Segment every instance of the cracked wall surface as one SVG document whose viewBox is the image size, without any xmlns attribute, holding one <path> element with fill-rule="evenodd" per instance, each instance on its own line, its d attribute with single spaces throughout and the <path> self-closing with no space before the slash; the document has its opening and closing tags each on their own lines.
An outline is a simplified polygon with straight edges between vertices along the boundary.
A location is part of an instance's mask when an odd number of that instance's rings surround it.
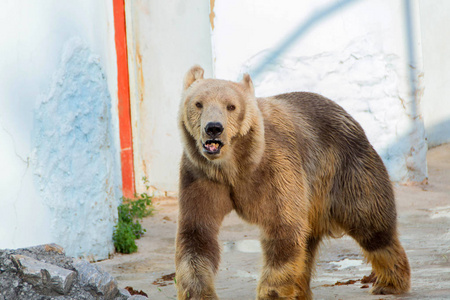
<svg viewBox="0 0 450 300">
<path fill-rule="evenodd" d="M 422 72 L 419 35 L 412 37 L 418 50 L 417 64 L 413 66 L 415 73 L 418 93 L 416 98 L 411 95 L 408 74 L 409 62 L 407 56 L 402 1 L 385 1 L 359 1 L 319 21 L 295 41 L 290 49 L 266 67 L 266 71 L 254 79 L 257 96 L 265 96 L 294 91 L 306 91 L 319 93 L 335 101 L 346 109 L 363 127 L 369 139 L 385 163 L 392 180 L 400 182 L 416 181 L 420 182 L 427 177 L 426 158 L 427 147 L 421 111 L 414 115 L 411 108 L 420 99 L 422 88 L 419 78 Z M 215 28 L 213 32 L 213 47 L 216 77 L 238 81 L 245 72 L 252 73 L 294 30 L 313 15 L 336 1 L 264 1 L 264 6 L 253 0 L 239 1 L 215 0 Z"/>
<path fill-rule="evenodd" d="M 33 183 L 33 177 L 29 157 L 22 157 L 18 152 L 16 142 L 14 137 L 3 124 L 0 123 L 0 139 L 1 143 L 0 152 L 0 168 L 3 170 L 0 173 L 0 209 L 2 216 L 0 223 L 0 240 L 2 245 L 27 244 L 35 244 L 51 240 L 50 231 L 41 232 L 43 228 L 48 228 L 49 224 L 49 213 L 47 208 L 41 203 L 35 203 L 35 191 L 29 188 Z M 42 217 L 35 222 L 34 226 L 27 226 L 29 218 L 37 214 Z"/>
</svg>

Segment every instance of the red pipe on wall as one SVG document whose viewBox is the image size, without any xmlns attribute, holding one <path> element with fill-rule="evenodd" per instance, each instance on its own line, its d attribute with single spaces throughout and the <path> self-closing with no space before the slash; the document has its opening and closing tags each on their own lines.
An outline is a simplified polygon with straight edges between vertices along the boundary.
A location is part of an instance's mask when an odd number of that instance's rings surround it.
<svg viewBox="0 0 450 300">
<path fill-rule="evenodd" d="M 134 198 L 135 189 L 133 153 L 132 134 L 130 104 L 130 95 L 127 50 L 126 28 L 125 11 L 125 5 L 124 0 L 113 0 L 115 40 L 117 58 L 118 80 L 118 105 L 121 157 L 122 183 L 123 196 L 127 198 Z"/>
</svg>

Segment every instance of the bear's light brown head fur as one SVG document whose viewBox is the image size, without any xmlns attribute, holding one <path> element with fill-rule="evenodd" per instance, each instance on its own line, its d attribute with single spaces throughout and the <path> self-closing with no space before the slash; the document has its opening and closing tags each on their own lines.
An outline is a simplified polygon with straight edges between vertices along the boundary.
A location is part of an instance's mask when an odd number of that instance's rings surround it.
<svg viewBox="0 0 450 300">
<path fill-rule="evenodd" d="M 233 82 L 229 81 L 203 78 L 204 71 L 200 66 L 194 66 L 186 74 L 183 86 L 183 92 L 180 110 L 179 121 L 180 128 L 184 139 L 185 151 L 191 161 L 200 163 L 199 154 L 210 163 L 221 165 L 227 164 L 236 157 L 235 148 L 245 148 L 252 149 L 251 145 L 237 144 L 243 141 L 239 138 L 245 137 L 251 128 L 259 127 L 258 131 L 263 130 L 262 119 L 255 98 L 253 84 L 249 75 L 245 74 L 242 82 Z"/>
</svg>

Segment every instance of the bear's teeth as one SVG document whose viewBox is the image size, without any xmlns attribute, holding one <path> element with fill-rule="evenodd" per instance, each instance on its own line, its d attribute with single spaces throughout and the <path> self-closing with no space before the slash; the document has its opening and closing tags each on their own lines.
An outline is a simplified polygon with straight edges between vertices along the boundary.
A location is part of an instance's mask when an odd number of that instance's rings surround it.
<svg viewBox="0 0 450 300">
<path fill-rule="evenodd" d="M 206 146 L 209 151 L 217 151 L 219 147 L 219 144 L 217 143 L 211 143 L 207 145 Z"/>
</svg>

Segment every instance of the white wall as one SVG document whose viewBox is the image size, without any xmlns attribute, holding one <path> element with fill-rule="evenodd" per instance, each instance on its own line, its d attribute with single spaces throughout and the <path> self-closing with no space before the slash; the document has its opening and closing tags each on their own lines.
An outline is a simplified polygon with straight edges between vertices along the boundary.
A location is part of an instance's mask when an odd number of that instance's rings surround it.
<svg viewBox="0 0 450 300">
<path fill-rule="evenodd" d="M 408 61 L 405 35 L 404 0 L 366 0 L 357 1 L 329 16 L 312 27 L 285 53 L 260 76 L 254 79 L 257 96 L 264 96 L 293 91 L 310 91 L 322 94 L 336 101 L 361 123 L 369 139 L 383 159 L 393 181 L 421 181 L 427 176 L 425 135 L 421 118 L 415 118 L 411 109 L 415 101 L 410 92 Z M 215 65 L 215 76 L 222 79 L 239 80 L 244 72 L 253 73 L 258 65 L 275 49 L 280 45 L 291 32 L 317 12 L 333 4 L 336 0 L 307 1 L 287 0 L 216 0 L 214 9 L 215 15 L 213 37 L 213 50 Z M 416 81 L 422 70 L 420 44 L 420 34 L 412 37 L 417 50 Z M 415 1 L 411 1 L 414 11 L 414 25 L 418 29 L 418 13 Z"/>
<path fill-rule="evenodd" d="M 181 95 L 182 80 L 189 68 L 195 64 L 201 64 L 205 70 L 206 76 L 212 76 L 212 60 L 211 41 L 209 21 L 209 2 L 203 0 L 187 1 L 183 0 L 151 1 L 138 0 L 127 2 L 127 34 L 129 54 L 131 101 L 135 173 L 137 190 L 142 193 L 145 189 L 141 177 L 147 177 L 150 184 L 161 191 L 176 191 L 178 187 L 179 162 L 181 155 L 181 146 L 177 123 L 177 116 Z"/>
<path fill-rule="evenodd" d="M 447 37 L 450 37 L 450 2 L 445 0 L 420 0 L 420 17 L 424 67 L 424 94 L 421 102 L 426 132 L 429 146 L 431 147 L 450 142 L 450 54 L 450 44 Z"/>
<path fill-rule="evenodd" d="M 117 79 L 112 2 L 47 0 L 43 1 L 5 1 L 0 12 L 0 34 L 2 41 L 0 48 L 0 166 L 0 248 L 13 248 L 48 242 L 55 242 L 65 247 L 68 255 L 106 258 L 113 249 L 111 238 L 120 192 L 120 177 L 118 144 L 116 84 Z"/>
</svg>

